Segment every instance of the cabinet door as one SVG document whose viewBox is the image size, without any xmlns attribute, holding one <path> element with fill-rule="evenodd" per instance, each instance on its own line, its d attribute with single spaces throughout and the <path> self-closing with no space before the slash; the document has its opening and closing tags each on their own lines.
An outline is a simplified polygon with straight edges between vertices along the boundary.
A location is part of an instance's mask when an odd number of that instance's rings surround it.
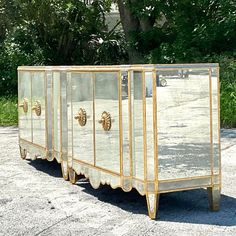
<svg viewBox="0 0 236 236">
<path fill-rule="evenodd" d="M 46 119 L 45 112 L 45 73 L 43 72 L 37 71 L 39 72 L 33 72 L 32 77 L 32 113 L 33 127 L 32 125 L 33 131 L 33 143 L 38 145 L 42 147 L 46 146 L 45 140 L 46 142 L 46 126 L 45 117 Z"/>
<path fill-rule="evenodd" d="M 120 82 L 119 74 L 116 72 L 105 72 L 101 73 L 94 73 L 95 81 L 95 160 L 96 166 L 106 169 L 113 172 L 120 173 L 120 145 L 119 112 Z"/>
<path fill-rule="evenodd" d="M 91 73 L 71 73 L 71 90 L 72 110 L 72 114 L 67 114 L 72 116 L 71 122 L 72 122 L 73 149 L 73 159 L 85 162 L 89 164 L 94 164 L 94 156 L 93 133 L 93 81 Z"/>
<path fill-rule="evenodd" d="M 31 76 L 30 72 L 19 71 L 18 78 L 19 78 L 18 85 L 18 93 L 19 113 L 19 130 L 20 138 L 31 142 L 32 141 L 32 137 L 31 118 Z"/>
</svg>

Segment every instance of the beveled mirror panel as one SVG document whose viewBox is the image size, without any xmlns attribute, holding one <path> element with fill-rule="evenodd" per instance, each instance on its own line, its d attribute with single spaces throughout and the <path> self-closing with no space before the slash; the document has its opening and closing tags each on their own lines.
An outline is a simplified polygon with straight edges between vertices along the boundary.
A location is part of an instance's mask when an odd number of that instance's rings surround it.
<svg viewBox="0 0 236 236">
<path fill-rule="evenodd" d="M 149 71 L 148 71 L 144 73 L 144 79 L 146 94 L 145 98 L 146 106 L 145 105 L 146 113 L 146 152 L 147 168 L 146 172 L 147 178 L 148 180 L 153 181 L 155 180 L 155 167 L 156 161 L 155 163 L 154 147 L 154 143 L 153 116 L 153 81 L 153 72 L 155 77 L 155 72 Z"/>
<path fill-rule="evenodd" d="M 54 72 L 53 75 L 53 120 L 54 118 L 53 127 L 53 136 L 54 150 L 58 155 L 60 151 L 60 133 L 61 129 L 60 124 L 60 72 Z"/>
<path fill-rule="evenodd" d="M 213 173 L 215 174 L 219 174 L 220 172 L 220 152 L 219 139 L 220 129 L 219 122 L 220 124 L 219 117 L 219 100 L 218 100 L 220 96 L 219 86 L 219 71 L 217 68 L 213 68 L 210 70 L 211 76 L 212 86 L 212 132 L 213 152 Z"/>
<path fill-rule="evenodd" d="M 21 138 L 26 140 L 28 141 L 32 141 L 32 137 L 31 120 L 31 76 L 30 72 L 19 71 L 18 74 L 19 79 L 19 83 L 18 87 L 19 87 L 18 95 L 18 99 L 19 123 L 19 133 Z"/>
<path fill-rule="evenodd" d="M 93 148 L 94 150 L 93 139 L 93 82 L 92 73 L 71 73 L 71 88 L 72 108 L 73 112 L 72 117 L 73 117 L 72 121 L 73 127 L 73 158 L 79 160 L 83 161 L 90 164 L 94 164 L 94 153 Z"/>
<path fill-rule="evenodd" d="M 144 133 L 143 131 L 144 127 L 144 123 L 143 102 L 143 81 L 142 72 L 140 71 L 134 71 L 133 74 L 133 173 L 134 177 L 144 180 Z"/>
<path fill-rule="evenodd" d="M 131 128 L 132 124 L 130 118 L 129 120 L 129 116 L 131 116 L 131 102 L 129 94 L 129 89 L 131 92 L 131 82 L 130 84 L 131 76 L 131 72 L 124 71 L 120 74 L 122 74 L 122 120 L 122 125 L 123 145 L 123 175 L 126 176 L 130 176 L 131 174 L 131 158 L 130 153 L 131 149 L 130 146 L 132 145 L 130 141 L 130 136 Z"/>
<path fill-rule="evenodd" d="M 105 72 L 101 73 L 94 73 L 95 99 L 95 115 L 94 113 L 95 121 L 95 150 L 96 166 L 101 167 L 114 172 L 120 173 L 120 141 L 119 134 L 120 136 L 119 127 L 119 86 L 122 86 L 119 82 L 119 74 L 116 72 Z"/>
<path fill-rule="evenodd" d="M 158 177 L 160 180 L 186 178 L 197 176 L 202 176 L 211 175 L 211 130 L 210 93 L 210 83 L 209 69 L 191 69 L 183 70 L 158 70 L 156 91 L 157 95 L 157 109 L 158 155 Z M 166 87 L 161 86 L 161 82 L 164 78 L 166 82 Z"/>
<path fill-rule="evenodd" d="M 33 127 L 32 125 L 33 131 L 33 143 L 37 144 L 42 147 L 46 147 L 45 139 L 46 137 L 46 125 L 45 121 L 46 117 L 45 112 L 45 88 L 46 90 L 45 83 L 45 72 L 42 72 L 38 71 L 36 72 L 32 72 L 32 113 Z"/>
</svg>

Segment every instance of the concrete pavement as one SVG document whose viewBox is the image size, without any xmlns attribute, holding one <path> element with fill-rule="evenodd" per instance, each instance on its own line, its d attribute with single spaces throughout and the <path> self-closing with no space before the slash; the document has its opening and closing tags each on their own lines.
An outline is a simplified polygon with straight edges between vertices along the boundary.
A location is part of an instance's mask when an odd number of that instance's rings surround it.
<svg viewBox="0 0 236 236">
<path fill-rule="evenodd" d="M 81 179 L 77 185 L 72 185 L 61 177 L 60 167 L 56 162 L 21 160 L 18 148 L 18 129 L 13 127 L 0 128 L 0 235 L 107 235 L 204 235 L 236 235 L 236 130 L 222 130 L 222 166 L 223 182 L 221 211 L 214 213 L 209 211 L 206 191 L 204 189 L 165 194 L 161 195 L 157 220 L 150 220 L 147 215 L 146 200 L 135 191 L 125 193 L 119 189 L 114 190 L 107 186 L 103 186 L 95 191 L 85 179 Z"/>
</svg>

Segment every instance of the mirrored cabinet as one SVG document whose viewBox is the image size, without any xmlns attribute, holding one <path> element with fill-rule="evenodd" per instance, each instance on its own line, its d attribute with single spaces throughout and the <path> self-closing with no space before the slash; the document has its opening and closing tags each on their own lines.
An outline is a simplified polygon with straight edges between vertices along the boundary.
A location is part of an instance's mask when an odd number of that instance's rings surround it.
<svg viewBox="0 0 236 236">
<path fill-rule="evenodd" d="M 69 179 L 72 183 L 76 183 L 79 175 L 84 175 L 95 189 L 102 184 L 107 184 L 114 188 L 120 187 L 127 192 L 134 188 L 143 196 L 146 196 L 149 216 L 155 219 L 158 205 L 159 195 L 162 193 L 200 188 L 206 188 L 208 192 L 210 208 L 214 210 L 219 210 L 221 185 L 220 140 L 219 109 L 219 64 L 178 64 L 176 65 L 131 65 L 109 66 L 27 67 L 18 67 L 19 85 L 19 140 L 21 157 L 25 159 L 27 152 L 32 159 L 39 157 L 51 160 L 55 158 L 61 166 L 64 179 Z"/>
</svg>

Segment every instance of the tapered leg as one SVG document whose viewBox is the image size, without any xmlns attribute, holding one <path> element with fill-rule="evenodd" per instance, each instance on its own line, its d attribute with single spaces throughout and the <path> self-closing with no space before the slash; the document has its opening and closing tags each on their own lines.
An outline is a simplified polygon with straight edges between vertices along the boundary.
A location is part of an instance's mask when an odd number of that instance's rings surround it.
<svg viewBox="0 0 236 236">
<path fill-rule="evenodd" d="M 62 161 L 61 163 L 61 167 L 63 178 L 66 180 L 68 180 L 68 166 L 66 161 Z"/>
<path fill-rule="evenodd" d="M 20 155 L 22 159 L 26 159 L 27 154 L 27 150 L 22 148 L 23 147 L 19 146 L 20 150 Z"/>
<path fill-rule="evenodd" d="M 78 180 L 78 176 L 75 171 L 71 168 L 69 168 L 69 179 L 72 184 L 75 184 Z"/>
<path fill-rule="evenodd" d="M 215 186 L 213 187 L 209 187 L 207 188 L 208 194 L 208 198 L 210 210 L 215 211 L 219 211 L 220 207 L 220 200 L 221 194 L 221 190 L 219 186 Z"/>
<path fill-rule="evenodd" d="M 155 219 L 156 217 L 156 213 L 158 208 L 159 200 L 159 194 L 149 193 L 147 193 L 146 198 L 148 210 L 149 217 L 152 219 Z"/>
</svg>

